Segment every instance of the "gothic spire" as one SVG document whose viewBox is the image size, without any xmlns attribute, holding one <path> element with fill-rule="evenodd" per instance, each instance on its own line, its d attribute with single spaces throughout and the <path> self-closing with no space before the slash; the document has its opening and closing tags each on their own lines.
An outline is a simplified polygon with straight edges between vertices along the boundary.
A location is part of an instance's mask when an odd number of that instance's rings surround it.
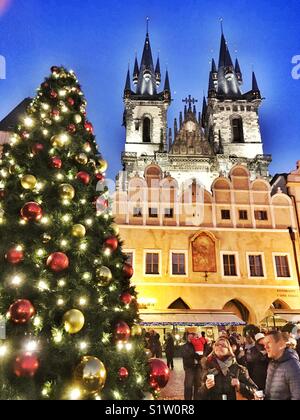
<svg viewBox="0 0 300 420">
<path fill-rule="evenodd" d="M 253 70 L 252 77 L 252 90 L 253 94 L 257 99 L 261 99 L 261 93 L 259 88 L 258 85 L 255 73 Z"/>
<path fill-rule="evenodd" d="M 137 57 L 136 55 L 135 62 L 133 76 L 133 81 L 134 85 L 137 85 L 139 78 L 139 72 L 140 74 L 139 66 L 137 58 Z"/>
<path fill-rule="evenodd" d="M 126 81 L 125 88 L 124 92 L 125 90 L 125 94 L 129 92 L 130 94 L 131 90 L 131 82 L 130 73 L 130 69 L 128 68 L 127 76 Z"/>
<path fill-rule="evenodd" d="M 160 85 L 161 81 L 161 77 L 160 60 L 158 56 L 156 67 L 155 70 L 155 74 L 157 85 L 158 86 Z"/>
<path fill-rule="evenodd" d="M 243 78 L 239 62 L 237 58 L 236 57 L 235 66 L 235 71 L 239 84 L 242 84 L 243 82 Z"/>
<path fill-rule="evenodd" d="M 165 91 L 172 93 L 171 92 L 169 77 L 169 74 L 167 69 L 166 74 L 165 81 L 164 90 Z"/>
<path fill-rule="evenodd" d="M 156 94 L 156 80 L 152 53 L 150 41 L 150 37 L 148 31 L 148 25 L 147 27 L 147 31 L 145 43 L 140 68 L 140 72 L 138 81 L 137 86 L 137 94 L 142 95 L 151 96 Z"/>
</svg>

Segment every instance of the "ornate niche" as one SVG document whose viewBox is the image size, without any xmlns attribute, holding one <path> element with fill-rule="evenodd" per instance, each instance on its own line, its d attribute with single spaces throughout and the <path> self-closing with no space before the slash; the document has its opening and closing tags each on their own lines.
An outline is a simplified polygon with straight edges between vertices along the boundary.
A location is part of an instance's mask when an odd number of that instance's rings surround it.
<svg viewBox="0 0 300 420">
<path fill-rule="evenodd" d="M 193 269 L 194 272 L 202 272 L 213 273 L 217 272 L 216 247 L 216 238 L 210 233 L 202 232 L 197 234 L 192 238 L 191 243 L 192 247 Z"/>
</svg>

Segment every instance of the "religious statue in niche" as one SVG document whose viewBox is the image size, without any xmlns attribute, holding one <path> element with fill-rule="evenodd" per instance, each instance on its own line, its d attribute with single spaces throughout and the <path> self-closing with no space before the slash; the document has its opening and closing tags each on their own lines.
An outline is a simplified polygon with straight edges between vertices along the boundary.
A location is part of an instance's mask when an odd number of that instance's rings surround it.
<svg viewBox="0 0 300 420">
<path fill-rule="evenodd" d="M 193 272 L 217 272 L 216 253 L 216 245 L 214 239 L 208 234 L 203 232 L 193 238 L 192 243 L 193 267 Z"/>
</svg>

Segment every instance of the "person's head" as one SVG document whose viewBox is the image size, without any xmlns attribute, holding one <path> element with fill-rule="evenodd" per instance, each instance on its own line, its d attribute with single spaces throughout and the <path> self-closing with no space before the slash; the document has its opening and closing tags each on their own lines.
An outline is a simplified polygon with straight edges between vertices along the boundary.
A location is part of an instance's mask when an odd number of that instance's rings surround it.
<svg viewBox="0 0 300 420">
<path fill-rule="evenodd" d="M 246 338 L 246 344 L 249 344 L 250 345 L 255 343 L 255 341 L 253 337 L 249 334 L 247 334 L 245 338 Z"/>
<path fill-rule="evenodd" d="M 191 343 L 194 338 L 194 334 L 190 333 L 187 335 L 187 342 L 190 343 Z"/>
<path fill-rule="evenodd" d="M 233 351 L 230 343 L 229 340 L 224 337 L 220 337 L 215 343 L 213 347 L 213 352 L 218 359 L 226 359 L 230 357 L 234 357 L 234 353 Z"/>
<path fill-rule="evenodd" d="M 259 333 L 255 335 L 255 339 L 256 347 L 260 350 L 264 350 L 265 348 L 265 335 L 263 333 Z"/>
<path fill-rule="evenodd" d="M 236 338 L 232 335 L 229 339 L 230 344 L 232 349 L 234 353 L 235 354 L 237 355 L 238 354 L 240 350 L 240 346 Z"/>
<path fill-rule="evenodd" d="M 201 335 L 204 339 L 206 337 L 206 333 L 204 332 L 202 332 Z"/>
<path fill-rule="evenodd" d="M 272 331 L 268 333 L 269 334 L 265 337 L 264 342 L 265 348 L 267 352 L 269 358 L 272 359 L 277 360 L 281 358 L 284 353 L 285 350 L 287 345 L 287 338 L 285 334 L 279 331 Z"/>
<path fill-rule="evenodd" d="M 287 348 L 289 348 L 295 350 L 297 346 L 297 342 L 296 338 L 290 335 L 286 344 Z"/>
</svg>

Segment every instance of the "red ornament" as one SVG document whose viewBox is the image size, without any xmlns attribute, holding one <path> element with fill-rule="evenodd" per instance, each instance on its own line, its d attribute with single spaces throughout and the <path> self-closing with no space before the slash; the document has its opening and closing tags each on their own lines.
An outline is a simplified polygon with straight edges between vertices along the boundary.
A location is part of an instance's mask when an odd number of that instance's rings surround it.
<svg viewBox="0 0 300 420">
<path fill-rule="evenodd" d="M 96 206 L 96 210 L 99 212 L 104 212 L 108 209 L 109 205 L 109 204 L 108 200 L 105 199 L 100 196 L 101 197 L 98 196 L 94 197 L 93 204 Z"/>
<path fill-rule="evenodd" d="M 128 370 L 126 368 L 122 367 L 119 371 L 119 376 L 121 380 L 126 380 L 128 378 L 129 374 Z"/>
<path fill-rule="evenodd" d="M 123 272 L 124 274 L 127 279 L 131 279 L 132 278 L 134 274 L 134 270 L 132 266 L 128 264 L 125 264 L 123 268 Z"/>
<path fill-rule="evenodd" d="M 133 296 L 129 293 L 123 293 L 121 296 L 121 301 L 126 305 L 130 305 L 133 299 Z"/>
<path fill-rule="evenodd" d="M 47 261 L 47 266 L 53 271 L 57 273 L 61 272 L 69 268 L 69 259 L 64 253 L 58 252 L 50 255 Z"/>
<path fill-rule="evenodd" d="M 51 113 L 52 116 L 55 117 L 60 115 L 60 111 L 57 109 L 53 109 Z"/>
<path fill-rule="evenodd" d="M 0 200 L 4 199 L 5 195 L 5 190 L 4 189 L 0 189 Z"/>
<path fill-rule="evenodd" d="M 25 205 L 21 210 L 21 216 L 24 220 L 29 221 L 40 221 L 43 216 L 43 211 L 40 205 L 34 202 L 30 202 L 26 204 Z"/>
<path fill-rule="evenodd" d="M 152 359 L 149 361 L 150 369 L 150 385 L 154 390 L 158 391 L 163 388 L 167 385 L 170 378 L 170 371 L 167 366 L 162 360 L 156 359 Z"/>
<path fill-rule="evenodd" d="M 40 143 L 37 143 L 33 145 L 32 148 L 32 152 L 34 155 L 38 155 L 41 151 L 42 153 L 44 149 L 44 145 Z"/>
<path fill-rule="evenodd" d="M 101 173 L 97 173 L 95 176 L 96 180 L 100 182 L 103 182 L 105 180 L 105 176 Z"/>
<path fill-rule="evenodd" d="M 127 342 L 130 337 L 131 333 L 131 331 L 129 327 L 126 323 L 122 321 L 123 322 L 119 322 L 116 327 L 116 331 L 115 336 L 117 341 L 126 342 Z"/>
<path fill-rule="evenodd" d="M 31 302 L 27 300 L 19 300 L 10 306 L 9 311 L 8 310 L 11 320 L 16 324 L 23 325 L 27 323 L 35 314 L 35 310 Z"/>
<path fill-rule="evenodd" d="M 70 124 L 67 128 L 68 132 L 72 134 L 74 134 L 76 131 L 76 126 L 74 124 Z"/>
<path fill-rule="evenodd" d="M 93 134 L 94 130 L 93 126 L 90 122 L 86 122 L 84 126 L 85 126 L 85 128 L 88 132 Z"/>
<path fill-rule="evenodd" d="M 118 239 L 116 237 L 112 237 L 107 239 L 106 239 L 105 243 L 105 247 L 109 248 L 110 250 L 114 252 L 118 249 L 119 243 Z"/>
<path fill-rule="evenodd" d="M 23 261 L 24 259 L 24 252 L 16 249 L 17 248 L 12 248 L 7 252 L 6 257 L 7 261 L 11 264 L 16 265 Z"/>
<path fill-rule="evenodd" d="M 88 185 L 90 182 L 90 175 L 86 172 L 82 171 L 77 174 L 77 179 L 85 185 Z"/>
<path fill-rule="evenodd" d="M 51 89 L 50 96 L 55 99 L 58 97 L 58 93 L 56 91 L 52 90 Z"/>
<path fill-rule="evenodd" d="M 55 169 L 61 169 L 62 167 L 62 162 L 61 158 L 60 158 L 56 156 L 54 157 L 52 157 L 50 161 L 50 166 Z"/>
<path fill-rule="evenodd" d="M 39 361 L 36 355 L 35 355 L 31 353 L 25 353 L 25 354 L 18 356 L 15 361 L 14 368 L 14 372 L 17 377 L 34 377 L 36 373 L 39 368 Z"/>
<path fill-rule="evenodd" d="M 74 106 L 75 102 L 76 101 L 72 98 L 68 98 L 68 100 L 67 100 L 70 106 Z"/>
<path fill-rule="evenodd" d="M 24 141 L 25 140 L 29 138 L 29 133 L 25 131 L 21 133 L 21 137 Z"/>
</svg>

